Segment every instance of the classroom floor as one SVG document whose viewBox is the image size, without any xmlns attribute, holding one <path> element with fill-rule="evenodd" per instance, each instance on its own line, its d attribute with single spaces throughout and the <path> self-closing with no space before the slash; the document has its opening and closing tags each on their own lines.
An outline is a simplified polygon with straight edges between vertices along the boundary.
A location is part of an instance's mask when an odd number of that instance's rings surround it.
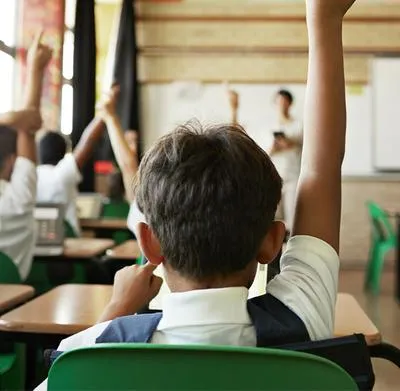
<svg viewBox="0 0 400 391">
<path fill-rule="evenodd" d="M 394 271 L 386 271 L 383 276 L 380 295 L 376 297 L 371 297 L 365 294 L 363 290 L 363 285 L 364 271 L 358 270 L 345 270 L 340 273 L 339 292 L 348 292 L 355 296 L 360 304 L 379 329 L 385 341 L 400 347 L 400 306 L 394 298 Z M 373 364 L 376 378 L 376 383 L 374 391 L 398 391 L 400 388 L 400 370 L 392 364 L 386 361 L 378 360 L 374 360 Z"/>
</svg>

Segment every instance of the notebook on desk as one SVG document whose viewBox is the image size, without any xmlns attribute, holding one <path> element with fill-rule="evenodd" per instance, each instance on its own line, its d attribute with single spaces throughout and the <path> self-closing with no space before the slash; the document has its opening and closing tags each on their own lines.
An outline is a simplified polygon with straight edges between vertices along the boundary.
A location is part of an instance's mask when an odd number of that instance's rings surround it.
<svg viewBox="0 0 400 391">
<path fill-rule="evenodd" d="M 104 200 L 102 195 L 97 193 L 80 193 L 76 200 L 77 211 L 79 219 L 96 219 L 100 218 L 103 202 Z"/>
<path fill-rule="evenodd" d="M 37 204 L 34 211 L 34 216 L 36 224 L 36 231 L 37 235 L 36 244 L 34 255 L 37 256 L 58 256 L 63 253 L 64 233 L 64 206 L 60 204 L 55 204 L 48 203 L 44 204 Z"/>
</svg>

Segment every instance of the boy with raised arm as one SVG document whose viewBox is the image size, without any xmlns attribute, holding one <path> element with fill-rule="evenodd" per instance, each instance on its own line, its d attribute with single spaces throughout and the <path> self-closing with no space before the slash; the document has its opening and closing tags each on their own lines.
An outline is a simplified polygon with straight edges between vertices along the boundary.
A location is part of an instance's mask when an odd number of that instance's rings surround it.
<svg viewBox="0 0 400 391">
<path fill-rule="evenodd" d="M 293 234 L 281 259 L 281 273 L 269 284 L 265 295 L 248 300 L 248 289 L 254 280 L 258 263 L 268 264 L 280 250 L 285 233 L 284 226 L 273 219 L 281 194 L 282 182 L 268 156 L 241 129 L 231 125 L 214 126 L 204 129 L 196 123 L 182 126 L 156 143 L 143 159 L 139 171 L 136 200 L 147 221 L 138 224 L 138 235 L 141 247 L 149 263 L 142 267 L 128 267 L 117 273 L 112 298 L 102 317 L 103 322 L 63 341 L 59 347 L 61 351 L 97 343 L 114 342 L 141 342 L 173 344 L 208 344 L 250 346 L 275 346 L 300 341 L 332 338 L 339 266 L 339 244 L 341 168 L 345 144 L 346 117 L 342 39 L 342 20 L 354 0 L 307 0 L 307 13 L 310 47 L 310 60 L 306 101 L 304 149 Z M 160 280 L 151 272 L 162 263 L 166 280 L 172 293 L 164 297 L 162 314 L 132 315 L 152 299 L 160 287 Z"/>
<path fill-rule="evenodd" d="M 24 103 L 24 110 L 0 115 L 0 251 L 8 255 L 18 268 L 21 279 L 25 279 L 30 271 L 35 241 L 35 224 L 33 214 L 36 199 L 36 158 L 35 133 L 41 126 L 40 105 L 44 73 L 47 65 L 51 58 L 52 52 L 49 47 L 41 43 L 41 32 L 35 39 L 28 53 L 27 62 L 27 86 Z"/>
</svg>

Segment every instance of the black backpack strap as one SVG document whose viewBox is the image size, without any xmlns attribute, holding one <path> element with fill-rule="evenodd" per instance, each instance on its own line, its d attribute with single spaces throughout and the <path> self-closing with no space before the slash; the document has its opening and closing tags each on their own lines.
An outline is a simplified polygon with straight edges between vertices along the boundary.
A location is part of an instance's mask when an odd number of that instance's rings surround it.
<svg viewBox="0 0 400 391">
<path fill-rule="evenodd" d="M 369 348 L 366 343 L 364 335 L 357 334 L 350 336 L 330 339 L 328 340 L 307 342 L 292 344 L 287 344 L 276 348 L 303 352 L 311 354 L 330 360 L 335 363 L 345 370 L 354 380 L 357 384 L 360 390 L 364 391 L 368 391 L 372 390 L 375 382 L 375 377 L 370 357 Z"/>
</svg>

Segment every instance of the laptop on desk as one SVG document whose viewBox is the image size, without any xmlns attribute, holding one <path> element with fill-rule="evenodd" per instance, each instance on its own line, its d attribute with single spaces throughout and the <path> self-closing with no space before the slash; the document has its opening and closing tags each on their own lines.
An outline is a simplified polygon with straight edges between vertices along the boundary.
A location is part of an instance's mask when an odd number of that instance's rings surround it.
<svg viewBox="0 0 400 391">
<path fill-rule="evenodd" d="M 36 245 L 34 255 L 37 256 L 58 256 L 63 254 L 64 234 L 64 206 L 60 204 L 44 203 L 42 204 L 37 204 L 34 211 L 34 216 L 36 224 L 36 235 L 37 233 Z"/>
<path fill-rule="evenodd" d="M 101 214 L 104 199 L 102 195 L 97 193 L 80 193 L 76 200 L 77 211 L 79 219 L 99 219 Z"/>
</svg>

